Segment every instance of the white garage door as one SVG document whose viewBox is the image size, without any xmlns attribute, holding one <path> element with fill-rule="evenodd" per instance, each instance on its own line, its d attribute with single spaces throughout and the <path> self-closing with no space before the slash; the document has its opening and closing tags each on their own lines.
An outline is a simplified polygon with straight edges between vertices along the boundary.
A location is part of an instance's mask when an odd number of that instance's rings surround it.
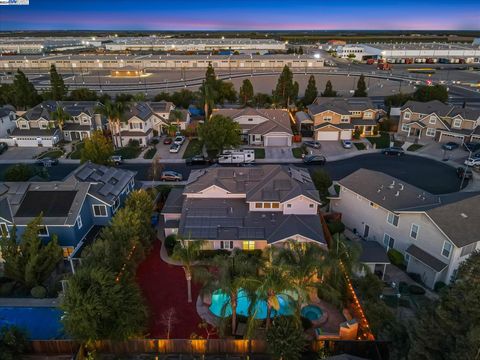
<svg viewBox="0 0 480 360">
<path fill-rule="evenodd" d="M 352 136 L 352 131 L 350 130 L 342 130 L 340 135 L 340 139 L 343 140 L 351 140 Z"/>
<path fill-rule="evenodd" d="M 325 131 L 323 132 L 319 131 L 317 134 L 317 140 L 332 140 L 330 141 L 338 140 L 339 138 L 339 132 L 337 131 L 328 131 L 330 132 Z"/>
<path fill-rule="evenodd" d="M 265 137 L 265 146 L 288 146 L 288 138 L 285 136 L 269 136 Z"/>
<path fill-rule="evenodd" d="M 441 136 L 440 141 L 445 142 L 455 142 L 461 144 L 462 144 L 463 140 L 463 136 L 456 136 L 448 134 L 442 133 Z"/>
</svg>

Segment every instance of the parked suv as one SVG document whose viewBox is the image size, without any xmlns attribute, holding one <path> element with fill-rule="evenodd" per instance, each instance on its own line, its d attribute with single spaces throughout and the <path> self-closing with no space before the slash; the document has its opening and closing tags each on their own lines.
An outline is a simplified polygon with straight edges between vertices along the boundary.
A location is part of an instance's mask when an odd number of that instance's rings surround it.
<svg viewBox="0 0 480 360">
<path fill-rule="evenodd" d="M 382 150 L 382 154 L 387 155 L 394 155 L 401 156 L 405 153 L 403 149 L 399 147 L 390 147 Z"/>
<path fill-rule="evenodd" d="M 182 181 L 183 177 L 182 174 L 175 171 L 170 170 L 166 170 L 162 172 L 160 178 L 161 181 Z"/>
<path fill-rule="evenodd" d="M 118 166 L 119 165 L 123 163 L 123 161 L 122 156 L 118 155 L 114 155 L 110 157 L 110 161 L 114 164 Z"/>
</svg>

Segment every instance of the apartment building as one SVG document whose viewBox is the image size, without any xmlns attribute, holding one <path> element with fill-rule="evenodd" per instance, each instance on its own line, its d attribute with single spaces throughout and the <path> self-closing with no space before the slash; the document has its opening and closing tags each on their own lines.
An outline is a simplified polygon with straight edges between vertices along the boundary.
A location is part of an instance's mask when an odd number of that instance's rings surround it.
<svg viewBox="0 0 480 360">
<path fill-rule="evenodd" d="M 425 285 L 431 288 L 439 281 L 448 283 L 455 277 L 458 266 L 476 249 L 480 249 L 480 241 L 478 234 L 480 230 L 480 213 L 477 208 L 480 201 L 479 193 L 458 193 L 440 196 L 434 195 L 400 180 L 379 172 L 364 169 L 360 169 L 339 181 L 340 189 L 339 195 L 331 199 L 331 211 L 341 213 L 343 222 L 348 228 L 368 241 L 375 241 L 384 246 L 386 250 L 396 249 L 404 255 L 407 271 L 419 274 Z"/>
<path fill-rule="evenodd" d="M 293 133 L 291 128 L 290 115 L 286 109 L 264 109 L 245 108 L 241 109 L 213 109 L 212 116 L 217 114 L 229 117 L 240 125 L 242 132 L 241 136 L 243 142 L 250 145 L 269 146 L 291 146 Z"/>
<path fill-rule="evenodd" d="M 432 140 L 440 142 L 448 142 L 452 141 L 462 143 L 480 140 L 480 110 L 459 107 L 445 104 L 437 100 L 426 102 L 408 101 L 401 109 L 400 121 L 398 131 L 398 135 L 407 139 L 415 141 L 427 141 Z"/>
<path fill-rule="evenodd" d="M 183 189 L 174 188 L 169 195 L 162 211 L 166 236 L 176 233 L 187 239 L 202 239 L 206 241 L 205 249 L 231 249 L 238 248 L 246 250 L 262 249 L 268 246 L 281 246 L 288 240 L 315 243 L 322 247 L 327 247 L 317 209 L 321 205 L 318 193 L 307 170 L 285 165 L 265 165 L 252 168 L 222 167 L 213 167 L 191 171 L 187 184 Z"/>
<path fill-rule="evenodd" d="M 366 136 L 373 135 L 377 122 L 379 111 L 373 104 L 369 98 L 351 97 L 353 98 L 338 98 L 318 97 L 313 104 L 308 106 L 308 114 L 313 123 L 314 136 L 316 140 L 348 140 L 352 138 L 353 133 L 357 128 L 362 136 Z M 304 123 L 311 123 L 308 118 Z"/>
</svg>

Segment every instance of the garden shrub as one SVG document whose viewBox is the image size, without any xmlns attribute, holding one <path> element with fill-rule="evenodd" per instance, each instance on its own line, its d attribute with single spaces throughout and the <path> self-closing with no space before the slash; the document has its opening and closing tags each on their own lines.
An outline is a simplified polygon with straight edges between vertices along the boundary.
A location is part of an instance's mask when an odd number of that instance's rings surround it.
<svg viewBox="0 0 480 360">
<path fill-rule="evenodd" d="M 8 296 L 12 295 L 14 286 L 15 286 L 15 282 L 5 282 L 7 283 L 3 283 L 0 287 L 0 296 Z"/>
<path fill-rule="evenodd" d="M 447 286 L 444 282 L 440 281 L 437 281 L 434 286 L 434 291 L 437 292 L 438 292 Z"/>
<path fill-rule="evenodd" d="M 413 295 L 424 295 L 426 291 L 425 290 L 423 287 L 416 285 L 409 285 L 408 290 L 409 288 L 409 292 Z"/>
<path fill-rule="evenodd" d="M 327 226 L 329 230 L 332 235 L 338 233 L 343 233 L 345 229 L 345 225 L 339 220 L 335 220 L 337 221 L 331 221 L 327 223 Z"/>
<path fill-rule="evenodd" d="M 400 267 L 404 265 L 404 257 L 402 253 L 397 250 L 393 249 L 390 249 L 387 253 L 389 259 L 392 264 L 398 267 Z"/>
<path fill-rule="evenodd" d="M 375 126 L 373 129 L 373 135 L 376 136 L 377 136 L 379 132 L 378 127 L 379 126 Z"/>
<path fill-rule="evenodd" d="M 175 234 L 171 234 L 165 238 L 165 247 L 167 251 L 167 253 L 170 257 L 172 255 L 173 251 L 174 248 L 177 243 L 176 236 Z"/>
<path fill-rule="evenodd" d="M 32 297 L 40 299 L 45 298 L 47 290 L 42 286 L 36 286 L 32 288 L 30 292 L 32 296 Z"/>
<path fill-rule="evenodd" d="M 211 259 L 218 255 L 229 255 L 230 253 L 230 251 L 223 249 L 217 249 L 215 250 L 201 250 L 199 254 L 199 259 L 203 259 L 203 260 L 207 259 Z"/>
</svg>

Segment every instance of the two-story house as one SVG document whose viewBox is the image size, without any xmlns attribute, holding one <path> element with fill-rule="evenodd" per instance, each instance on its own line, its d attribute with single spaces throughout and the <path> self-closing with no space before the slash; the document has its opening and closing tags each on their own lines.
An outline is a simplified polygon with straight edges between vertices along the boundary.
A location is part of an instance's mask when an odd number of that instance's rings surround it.
<svg viewBox="0 0 480 360">
<path fill-rule="evenodd" d="M 16 126 L 16 116 L 15 109 L 8 105 L 0 107 L 0 139 L 7 139 L 15 128 Z"/>
<path fill-rule="evenodd" d="M 63 127 L 63 138 L 67 141 L 83 140 L 90 137 L 95 130 L 104 130 L 106 121 L 98 111 L 98 109 L 104 105 L 97 101 L 64 101 L 56 103 L 58 104 L 56 105 L 62 107 L 69 116 L 69 118 L 65 120 Z"/>
<path fill-rule="evenodd" d="M 146 102 L 134 102 L 136 103 L 129 104 L 126 110 L 121 117 L 120 126 L 121 143 L 120 146 L 127 146 L 131 140 L 138 141 L 140 146 L 147 146 L 153 135 L 153 124 L 159 124 L 164 121 L 155 113 L 150 105 Z"/>
<path fill-rule="evenodd" d="M 47 243 L 55 233 L 58 238 L 59 244 L 64 250 L 65 257 L 72 255 L 80 248 L 90 232 L 108 224 L 114 214 L 123 203 L 129 193 L 133 190 L 135 172 L 87 163 L 80 167 L 71 175 L 62 181 L 54 182 L 5 182 L 0 185 L 0 228 L 3 233 L 9 234 L 15 224 L 19 240 L 29 222 L 42 213 L 43 218 L 43 226 L 39 230 L 39 234 Z"/>
<path fill-rule="evenodd" d="M 147 102 L 152 111 L 157 117 L 152 119 L 152 126 L 154 130 L 161 134 L 165 132 L 169 124 L 173 122 L 172 118 L 172 111 L 176 110 L 175 106 L 172 102 L 164 101 L 160 101 L 156 102 Z M 178 126 L 178 130 L 185 130 L 190 121 L 190 116 L 188 111 L 181 109 L 177 109 L 181 116 L 176 117 L 174 123 Z"/>
<path fill-rule="evenodd" d="M 379 172 L 364 169 L 360 169 L 339 181 L 340 189 L 338 196 L 332 198 L 330 203 L 331 211 L 342 213 L 342 220 L 348 228 L 366 240 L 379 242 L 387 249 L 396 249 L 404 255 L 407 271 L 419 274 L 426 285 L 431 288 L 439 281 L 448 283 L 455 277 L 458 266 L 464 260 L 476 249 L 480 248 L 480 239 L 478 235 L 480 228 L 480 213 L 477 208 L 480 201 L 479 193 L 459 193 L 442 196 L 434 195 L 400 180 Z"/>
<path fill-rule="evenodd" d="M 452 141 L 462 143 L 480 139 L 480 110 L 478 110 L 447 105 L 437 100 L 426 102 L 408 101 L 401 109 L 400 121 L 398 130 L 398 134 L 407 138 L 417 141 L 434 140 L 440 142 L 448 142 Z"/>
<path fill-rule="evenodd" d="M 290 116 L 287 110 L 283 109 L 264 109 L 245 108 L 241 109 L 214 109 L 211 115 L 222 115 L 230 118 L 238 123 L 242 130 L 241 138 L 247 144 L 251 145 L 266 146 L 291 146 L 293 133 L 291 127 Z"/>
<path fill-rule="evenodd" d="M 354 131 L 358 130 L 362 136 L 366 136 L 373 135 L 377 123 L 377 119 L 379 112 L 372 103 L 369 98 L 359 98 L 355 97 L 349 98 L 337 98 L 318 97 L 313 104 L 308 106 L 308 114 L 313 121 L 314 137 L 317 140 L 347 140 L 351 139 Z"/>
<path fill-rule="evenodd" d="M 201 239 L 206 241 L 205 249 L 230 249 L 238 248 L 246 250 L 262 249 L 271 245 L 280 246 L 290 239 L 301 242 L 312 242 L 327 248 L 317 208 L 321 205 L 319 196 L 308 171 L 293 166 L 265 165 L 252 168 L 211 167 L 191 172 L 186 186 L 182 189 L 173 189 L 169 195 L 162 211 L 166 236 L 176 232 L 186 239 Z"/>
</svg>

